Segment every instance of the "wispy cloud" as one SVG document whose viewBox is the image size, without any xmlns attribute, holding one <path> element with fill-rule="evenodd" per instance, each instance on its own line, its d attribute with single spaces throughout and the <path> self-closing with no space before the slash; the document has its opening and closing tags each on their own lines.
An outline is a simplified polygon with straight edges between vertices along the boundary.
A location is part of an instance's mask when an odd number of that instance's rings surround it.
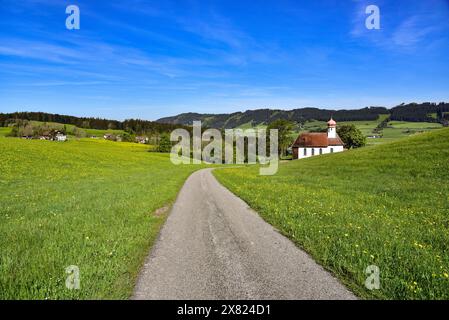
<svg viewBox="0 0 449 320">
<path fill-rule="evenodd" d="M 425 41 L 426 37 L 434 32 L 438 31 L 438 27 L 435 25 L 428 25 L 429 20 L 428 16 L 415 15 L 407 19 L 400 24 L 392 34 L 391 37 L 392 42 L 396 45 L 404 47 L 408 47 L 415 46 L 421 42 Z"/>
<path fill-rule="evenodd" d="M 70 49 L 59 45 L 50 44 L 46 42 L 36 41 L 32 41 L 17 39 L 2 39 L 2 43 L 0 46 L 0 55 L 36 59 L 45 61 L 70 64 L 74 59 L 77 60 L 83 57 L 77 50 Z"/>
<path fill-rule="evenodd" d="M 107 84 L 109 82 L 103 81 L 51 81 L 49 82 L 44 82 L 26 83 L 22 85 L 27 86 L 32 86 L 45 87 L 66 86 L 87 86 L 103 84 Z"/>
<path fill-rule="evenodd" d="M 423 50 L 428 47 L 437 42 L 443 37 L 448 36 L 444 34 L 449 30 L 447 21 L 449 12 L 447 7 L 442 0 L 432 0 L 433 6 L 431 10 L 424 8 L 415 8 L 414 6 L 412 11 L 408 6 L 390 7 L 388 11 L 383 5 L 383 0 L 378 3 L 380 10 L 380 16 L 381 30 L 368 30 L 365 26 L 365 20 L 368 16 L 365 12 L 366 5 L 372 4 L 365 0 L 355 1 L 355 9 L 353 15 L 352 28 L 349 33 L 352 38 L 359 39 L 364 39 L 377 46 L 387 50 L 412 51 L 418 49 Z M 441 7 L 441 11 L 435 10 L 437 6 Z"/>
<path fill-rule="evenodd" d="M 81 30 L 71 32 L 65 29 L 65 6 L 74 2 L 69 0 L 32 0 L 26 1 L 0 0 L 3 19 L 0 23 L 0 107 L 18 108 L 22 105 L 38 105 L 59 110 L 63 104 L 70 111 L 67 101 L 77 94 L 72 111 L 79 112 L 79 106 L 85 106 L 85 112 L 92 112 L 106 106 L 109 114 L 126 115 L 132 109 L 137 117 L 146 111 L 152 118 L 178 112 L 198 110 L 231 111 L 247 108 L 271 107 L 286 108 L 307 105 L 358 107 L 367 100 L 360 99 L 370 87 L 380 89 L 375 93 L 384 97 L 399 96 L 406 97 L 401 81 L 407 81 L 407 91 L 417 92 L 415 97 L 423 97 L 447 88 L 447 63 L 443 56 L 448 47 L 448 6 L 436 6 L 444 0 L 412 0 L 400 4 L 384 0 L 336 1 L 303 1 L 300 6 L 296 0 L 271 0 L 259 5 L 250 1 L 231 1 L 175 0 L 153 1 L 143 0 L 75 1 L 81 8 Z M 381 7 L 381 31 L 365 29 L 365 7 L 375 3 Z M 436 74 L 431 89 L 426 80 L 430 73 Z M 370 96 L 369 104 L 385 102 Z M 336 92 L 334 96 L 327 96 L 332 90 Z"/>
</svg>

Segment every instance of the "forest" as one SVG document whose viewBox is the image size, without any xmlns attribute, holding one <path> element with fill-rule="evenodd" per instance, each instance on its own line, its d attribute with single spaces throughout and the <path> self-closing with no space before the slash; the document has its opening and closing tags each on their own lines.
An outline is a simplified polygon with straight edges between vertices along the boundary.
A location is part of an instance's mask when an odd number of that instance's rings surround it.
<svg viewBox="0 0 449 320">
<path fill-rule="evenodd" d="M 163 118 L 156 121 L 152 121 L 137 119 L 127 119 L 123 121 L 89 117 L 80 117 L 40 112 L 26 112 L 0 113 L 0 127 L 14 123 L 19 119 L 24 120 L 68 124 L 87 129 L 118 129 L 137 134 L 169 133 L 176 128 L 182 127 L 189 130 L 194 120 L 202 121 L 204 127 L 223 129 L 228 128 L 234 128 L 249 124 L 253 126 L 270 124 L 277 120 L 282 119 L 298 123 L 304 123 L 311 120 L 326 121 L 332 118 L 337 121 L 369 121 L 378 119 L 379 115 L 388 114 L 390 120 L 417 122 L 435 122 L 447 124 L 449 120 L 449 103 L 442 102 L 438 103 L 426 102 L 424 103 L 415 103 L 401 104 L 390 109 L 383 107 L 367 107 L 360 109 L 350 110 L 346 109 L 336 110 L 313 108 L 302 108 L 290 110 L 264 109 L 250 110 L 226 114 L 212 114 L 184 113 L 176 116 Z"/>
<path fill-rule="evenodd" d="M 368 121 L 377 120 L 380 115 L 390 115 L 391 120 L 418 122 L 435 122 L 446 123 L 449 119 L 449 103 L 442 102 L 438 103 L 426 102 L 424 103 L 415 103 L 401 104 L 390 109 L 383 107 L 367 107 L 359 109 L 342 109 L 336 110 L 313 108 L 309 107 L 290 110 L 264 109 L 250 110 L 228 114 L 212 114 L 184 113 L 176 116 L 161 118 L 156 122 L 174 124 L 190 124 L 195 120 L 201 120 L 206 126 L 217 128 L 232 128 L 249 125 L 253 126 L 262 125 L 267 125 L 279 119 L 283 119 L 298 123 L 304 123 L 311 120 L 326 121 L 331 117 L 337 121 Z"/>
<path fill-rule="evenodd" d="M 128 132 L 138 134 L 167 133 L 177 128 L 185 126 L 180 125 L 168 124 L 151 121 L 136 119 L 129 119 L 122 121 L 104 119 L 100 118 L 86 117 L 78 117 L 66 115 L 55 114 L 40 112 L 16 112 L 12 113 L 0 113 L 0 127 L 5 127 L 18 121 L 16 120 L 23 120 L 45 122 L 51 122 L 74 125 L 80 128 L 89 129 L 98 129 L 102 130 L 115 129 L 124 130 Z"/>
<path fill-rule="evenodd" d="M 429 102 L 418 104 L 416 103 L 402 104 L 391 109 L 391 120 L 403 121 L 418 122 L 447 122 L 449 119 L 449 103 L 441 102 L 437 104 Z"/>
</svg>

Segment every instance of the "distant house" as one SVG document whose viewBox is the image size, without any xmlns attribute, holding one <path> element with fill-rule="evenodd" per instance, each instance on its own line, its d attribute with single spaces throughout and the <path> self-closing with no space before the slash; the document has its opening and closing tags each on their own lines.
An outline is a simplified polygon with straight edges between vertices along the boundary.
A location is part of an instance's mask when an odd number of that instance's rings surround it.
<svg viewBox="0 0 449 320">
<path fill-rule="evenodd" d="M 38 138 L 40 139 L 38 140 L 52 140 L 53 136 L 52 135 L 52 131 L 54 130 L 46 130 L 44 131 L 40 134 Z"/>
<path fill-rule="evenodd" d="M 64 132 L 57 130 L 52 130 L 48 131 L 44 131 L 39 138 L 41 140 L 59 141 L 63 142 L 67 140 L 67 136 Z"/>
<path fill-rule="evenodd" d="M 106 133 L 107 134 L 103 134 L 105 135 L 103 136 L 105 140 L 117 141 L 116 140 L 116 136 L 114 134 Z"/>
<path fill-rule="evenodd" d="M 145 144 L 149 142 L 149 138 L 144 136 L 136 136 L 136 139 L 135 137 L 136 142 L 141 144 Z"/>
<path fill-rule="evenodd" d="M 328 127 L 327 132 L 323 132 L 311 133 L 309 132 L 300 134 L 293 144 L 292 147 L 293 159 L 300 159 L 323 154 L 341 152 L 344 150 L 344 144 L 338 135 L 336 131 L 336 123 L 332 118 L 327 122 Z"/>
<path fill-rule="evenodd" d="M 53 141 L 61 141 L 63 142 L 67 140 L 67 135 L 65 133 L 58 131 L 54 134 Z"/>
</svg>

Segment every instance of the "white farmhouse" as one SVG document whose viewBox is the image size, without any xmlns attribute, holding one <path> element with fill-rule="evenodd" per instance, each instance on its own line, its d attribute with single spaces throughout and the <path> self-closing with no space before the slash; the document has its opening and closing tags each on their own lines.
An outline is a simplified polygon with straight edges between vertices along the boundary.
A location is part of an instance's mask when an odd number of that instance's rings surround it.
<svg viewBox="0 0 449 320">
<path fill-rule="evenodd" d="M 57 141 L 66 141 L 67 139 L 67 135 L 62 132 L 59 131 L 58 130 L 54 136 L 54 139 L 52 140 Z"/>
<path fill-rule="evenodd" d="M 328 127 L 327 132 L 309 133 L 301 133 L 292 145 L 293 159 L 300 159 L 323 154 L 340 152 L 344 150 L 344 144 L 338 135 L 336 131 L 336 122 L 331 118 L 327 123 Z"/>
</svg>

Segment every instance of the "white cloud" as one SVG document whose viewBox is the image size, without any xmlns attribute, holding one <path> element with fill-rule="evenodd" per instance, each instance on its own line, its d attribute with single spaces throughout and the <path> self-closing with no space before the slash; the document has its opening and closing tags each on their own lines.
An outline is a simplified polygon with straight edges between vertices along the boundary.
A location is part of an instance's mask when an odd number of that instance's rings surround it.
<svg viewBox="0 0 449 320">
<path fill-rule="evenodd" d="M 416 15 L 407 19 L 400 24 L 391 36 L 391 40 L 394 44 L 399 46 L 406 47 L 414 46 L 425 40 L 428 35 L 435 31 L 437 31 L 437 27 L 429 25 L 428 22 L 429 16 L 424 16 Z"/>
</svg>

